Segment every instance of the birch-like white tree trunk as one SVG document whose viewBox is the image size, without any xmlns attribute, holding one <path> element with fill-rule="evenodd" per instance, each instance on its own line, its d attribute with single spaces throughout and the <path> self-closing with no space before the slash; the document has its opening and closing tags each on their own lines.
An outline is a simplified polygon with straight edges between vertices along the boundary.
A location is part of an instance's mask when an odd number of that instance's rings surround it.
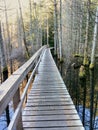
<svg viewBox="0 0 98 130">
<path fill-rule="evenodd" d="M 57 52 L 58 46 L 58 17 L 57 6 L 57 2 L 58 1 L 54 0 L 54 44 L 55 54 L 59 53 Z"/>
<path fill-rule="evenodd" d="M 8 53 L 8 60 L 10 58 L 11 54 L 11 47 L 10 34 L 9 28 L 8 17 L 6 4 L 6 1 L 4 0 L 5 12 L 5 16 L 6 24 L 7 36 L 7 40 L 8 38 L 7 43 L 8 41 L 7 45 L 8 44 L 7 48 L 8 50 L 7 49 Z"/>
<path fill-rule="evenodd" d="M 80 43 L 79 52 L 80 56 L 83 52 L 83 47 L 82 36 L 82 32 L 83 22 L 83 18 L 84 10 L 83 12 L 84 7 L 84 3 L 81 3 L 81 7 L 80 18 L 80 31 L 79 29 L 80 33 L 79 42 Z"/>
<path fill-rule="evenodd" d="M 84 58 L 83 63 L 84 65 L 88 65 L 88 41 L 89 29 L 89 25 L 90 13 L 89 15 L 90 11 L 89 13 L 90 7 L 90 2 L 87 2 L 87 12 L 86 25 L 86 29 L 85 40 L 84 53 Z"/>
<path fill-rule="evenodd" d="M 56 48 L 58 48 L 56 47 L 57 45 L 56 45 L 56 16 L 55 16 L 55 11 L 54 11 L 54 52 L 55 54 L 58 53 L 56 52 Z M 45 32 L 45 31 L 44 31 Z M 45 33 L 44 34 L 45 34 Z"/>
<path fill-rule="evenodd" d="M 30 43 L 32 47 L 32 53 L 33 51 L 33 40 L 32 35 L 33 31 L 32 22 L 32 5 L 31 0 L 29 0 L 29 4 L 30 12 L 30 32 L 29 30 L 30 38 Z"/>
<path fill-rule="evenodd" d="M 94 34 L 92 44 L 92 51 L 91 56 L 90 71 L 90 130 L 92 130 L 94 126 L 93 127 L 94 120 L 93 122 L 94 114 L 94 96 L 95 92 L 94 94 L 95 85 L 94 80 L 95 82 L 94 68 L 95 68 L 94 63 L 95 65 L 95 54 L 96 46 L 98 31 L 98 6 L 97 8 L 95 21 L 94 32 Z"/>
<path fill-rule="evenodd" d="M 19 15 L 17 11 L 17 36 L 18 46 L 20 49 L 22 54 L 24 54 L 23 43 L 23 31 L 21 25 L 21 18 L 20 20 Z"/>
<path fill-rule="evenodd" d="M 92 47 L 91 60 L 90 68 L 93 68 L 94 67 L 95 59 L 95 53 L 97 40 L 98 30 L 98 8 L 97 6 L 96 16 L 94 30 L 93 40 L 92 43 Z"/>
<path fill-rule="evenodd" d="M 7 65 L 5 55 L 3 43 L 2 35 L 1 31 L 2 33 L 1 28 L 1 21 L 0 24 L 0 54 L 1 64 L 2 68 L 1 66 L 3 72 L 3 69 L 7 67 Z"/>
<path fill-rule="evenodd" d="M 49 29 L 48 16 L 48 12 L 47 14 L 47 46 L 49 43 Z"/>
<path fill-rule="evenodd" d="M 60 37 L 59 42 L 60 54 L 60 62 L 62 59 L 62 0 L 60 0 Z"/>
<path fill-rule="evenodd" d="M 26 55 L 28 59 L 30 56 L 29 51 L 27 46 L 26 37 L 24 24 L 23 18 L 21 5 L 20 0 L 18 0 L 19 7 L 21 20 L 22 24 L 23 34 L 23 38 L 24 44 L 26 51 Z"/>
<path fill-rule="evenodd" d="M 37 12 L 37 6 L 36 2 L 33 3 L 34 7 L 33 5 L 34 10 L 33 14 L 34 12 L 34 53 L 37 49 L 38 43 L 38 25 Z"/>
</svg>

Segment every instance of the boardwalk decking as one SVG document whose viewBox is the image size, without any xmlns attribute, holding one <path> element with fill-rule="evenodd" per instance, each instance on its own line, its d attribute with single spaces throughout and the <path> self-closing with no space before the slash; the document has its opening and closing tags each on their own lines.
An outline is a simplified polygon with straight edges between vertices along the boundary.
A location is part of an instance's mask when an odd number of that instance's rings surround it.
<svg viewBox="0 0 98 130">
<path fill-rule="evenodd" d="M 47 49 L 43 55 L 41 62 L 38 69 L 38 73 L 35 78 L 31 91 L 28 97 L 26 108 L 24 109 L 22 117 L 24 130 L 84 130 L 83 126 L 77 113 L 74 106 L 69 94 L 63 81 L 55 64 L 52 57 L 49 49 Z"/>
</svg>

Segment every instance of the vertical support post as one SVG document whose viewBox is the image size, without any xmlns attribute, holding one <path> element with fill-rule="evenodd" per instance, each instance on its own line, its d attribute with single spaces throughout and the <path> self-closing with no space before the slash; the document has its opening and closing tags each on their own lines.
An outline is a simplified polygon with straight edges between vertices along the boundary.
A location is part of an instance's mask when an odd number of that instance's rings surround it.
<svg viewBox="0 0 98 130">
<path fill-rule="evenodd" d="M 35 65 L 35 67 L 37 63 L 39 58 L 36 58 Z M 38 73 L 38 68 L 37 66 L 36 73 L 37 75 Z"/>
<path fill-rule="evenodd" d="M 14 94 L 13 101 L 14 109 L 15 111 L 17 107 L 19 102 L 20 102 L 20 94 L 19 87 L 18 89 L 15 95 Z M 23 130 L 22 119 L 22 114 L 20 110 L 20 114 L 16 128 L 18 130 Z"/>
<path fill-rule="evenodd" d="M 10 118 L 9 109 L 9 105 L 7 105 L 6 109 L 6 113 L 7 125 L 8 126 L 10 122 Z"/>
<path fill-rule="evenodd" d="M 26 78 L 28 84 L 29 77 L 27 73 Z M 27 98 L 28 94 L 26 92 L 26 96 L 25 103 L 27 103 Z"/>
</svg>

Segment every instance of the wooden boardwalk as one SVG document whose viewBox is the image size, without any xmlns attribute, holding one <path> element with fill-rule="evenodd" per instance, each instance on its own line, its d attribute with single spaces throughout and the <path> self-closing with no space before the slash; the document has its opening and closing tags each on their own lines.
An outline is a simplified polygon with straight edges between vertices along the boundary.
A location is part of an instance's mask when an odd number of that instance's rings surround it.
<svg viewBox="0 0 98 130">
<path fill-rule="evenodd" d="M 38 73 L 35 78 L 30 94 L 29 94 L 26 107 L 23 112 L 22 117 L 24 130 L 84 130 L 84 129 L 81 122 L 79 117 L 76 111 L 72 101 L 65 85 L 56 66 L 54 61 L 52 57 L 49 49 L 47 49 L 44 53 L 40 64 L 38 69 Z"/>
</svg>

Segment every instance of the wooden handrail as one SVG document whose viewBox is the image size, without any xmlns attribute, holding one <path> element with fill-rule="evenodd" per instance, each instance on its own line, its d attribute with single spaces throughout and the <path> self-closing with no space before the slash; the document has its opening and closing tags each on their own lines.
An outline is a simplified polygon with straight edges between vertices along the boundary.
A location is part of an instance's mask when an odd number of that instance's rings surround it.
<svg viewBox="0 0 98 130">
<path fill-rule="evenodd" d="M 8 127 L 8 130 L 13 130 L 17 124 L 18 118 L 19 118 L 19 114 L 21 111 L 22 106 L 26 96 L 29 86 L 36 71 L 41 60 L 43 53 L 42 53 L 34 69 L 33 68 L 33 72 L 32 72 L 30 77 L 25 87 L 23 94 L 22 94 L 20 103 L 18 105 L 17 109 L 16 109 L 13 117 L 11 122 Z"/>
<path fill-rule="evenodd" d="M 34 65 L 34 64 L 36 61 L 40 56 L 47 46 L 44 46 L 38 50 L 27 62 L 12 74 L 5 82 L 1 84 L 0 89 L 0 116 L 6 108 L 9 103 L 13 98 L 17 91 L 21 82 L 23 81 L 26 76 L 31 70 Z M 37 64 L 38 66 L 38 63 Z"/>
</svg>

